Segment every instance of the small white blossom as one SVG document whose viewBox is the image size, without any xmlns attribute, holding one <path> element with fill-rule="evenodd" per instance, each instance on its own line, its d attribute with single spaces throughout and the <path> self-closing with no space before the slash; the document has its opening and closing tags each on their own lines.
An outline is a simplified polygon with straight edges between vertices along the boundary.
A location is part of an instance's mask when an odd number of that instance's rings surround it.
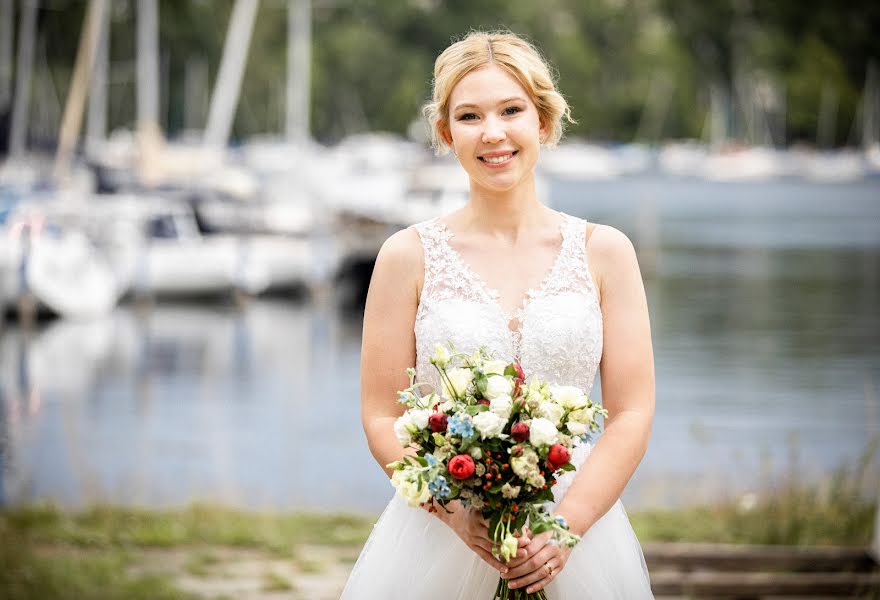
<svg viewBox="0 0 880 600">
<path fill-rule="evenodd" d="M 516 537 L 509 533 L 502 542 L 500 548 L 500 558 L 505 562 L 516 556 L 518 549 L 518 541 Z"/>
<path fill-rule="evenodd" d="M 435 352 L 431 359 L 431 362 L 441 368 L 445 368 L 447 365 L 451 357 L 449 351 L 447 347 L 438 343 L 435 347 Z"/>
<path fill-rule="evenodd" d="M 503 497 L 507 499 L 511 499 L 515 498 L 519 495 L 521 487 L 519 486 L 513 486 L 506 482 L 502 487 L 501 492 Z"/>
</svg>

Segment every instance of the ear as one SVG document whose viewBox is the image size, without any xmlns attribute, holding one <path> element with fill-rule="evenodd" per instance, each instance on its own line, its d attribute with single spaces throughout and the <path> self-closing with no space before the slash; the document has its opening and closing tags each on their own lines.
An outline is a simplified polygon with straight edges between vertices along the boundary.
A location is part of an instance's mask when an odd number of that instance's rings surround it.
<svg viewBox="0 0 880 600">
<path fill-rule="evenodd" d="M 539 140 L 541 144 L 544 144 L 548 138 L 550 129 L 544 117 L 540 117 L 539 122 Z"/>
<path fill-rule="evenodd" d="M 451 147 L 453 144 L 451 134 L 449 130 L 448 125 L 441 119 L 437 119 L 435 122 L 435 126 L 444 142 Z"/>
</svg>

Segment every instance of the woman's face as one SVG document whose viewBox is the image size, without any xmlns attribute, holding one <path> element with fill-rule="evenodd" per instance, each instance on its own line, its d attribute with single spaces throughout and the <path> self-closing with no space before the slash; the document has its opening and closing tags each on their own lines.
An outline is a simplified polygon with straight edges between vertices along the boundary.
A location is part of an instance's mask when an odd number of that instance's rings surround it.
<svg viewBox="0 0 880 600">
<path fill-rule="evenodd" d="M 446 141 L 452 145 L 460 163 L 468 173 L 473 183 L 490 191 L 501 192 L 510 190 L 531 177 L 538 158 L 540 140 L 544 133 L 536 107 L 525 90 L 515 77 L 496 65 L 490 64 L 470 72 L 457 83 L 450 96 L 449 130 Z"/>
</svg>

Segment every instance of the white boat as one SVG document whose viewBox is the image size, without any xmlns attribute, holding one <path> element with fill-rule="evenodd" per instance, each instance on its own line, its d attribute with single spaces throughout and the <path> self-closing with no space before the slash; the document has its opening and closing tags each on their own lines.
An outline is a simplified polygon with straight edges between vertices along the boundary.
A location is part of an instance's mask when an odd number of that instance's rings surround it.
<svg viewBox="0 0 880 600">
<path fill-rule="evenodd" d="M 542 152 L 539 165 L 542 171 L 552 176 L 579 181 L 611 180 L 617 178 L 624 173 L 624 167 L 613 152 L 601 146 L 582 142 L 570 142 Z"/>
<path fill-rule="evenodd" d="M 785 166 L 779 152 L 769 147 L 750 146 L 748 147 L 731 147 L 712 152 L 706 156 L 700 168 L 700 173 L 706 180 L 725 182 L 766 180 L 786 174 Z"/>
<path fill-rule="evenodd" d="M 110 312 L 116 305 L 122 292 L 109 265 L 82 232 L 48 225 L 38 217 L 33 215 L 27 220 L 14 218 L 0 234 L 0 283 L 2 287 L 0 298 L 5 309 L 13 307 L 21 300 L 30 297 L 37 303 L 37 307 L 66 318 L 81 319 L 93 318 Z"/>
<path fill-rule="evenodd" d="M 700 174 L 702 166 L 708 155 L 708 150 L 704 145 L 694 141 L 684 141 L 682 142 L 671 142 L 664 145 L 658 154 L 658 165 L 661 171 L 671 176 L 688 177 L 693 177 Z"/>
</svg>

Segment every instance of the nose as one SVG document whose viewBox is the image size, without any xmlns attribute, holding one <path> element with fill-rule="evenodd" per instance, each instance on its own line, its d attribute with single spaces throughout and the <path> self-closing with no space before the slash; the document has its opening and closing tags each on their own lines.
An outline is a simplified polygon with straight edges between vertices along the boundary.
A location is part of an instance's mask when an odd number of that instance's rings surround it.
<svg viewBox="0 0 880 600">
<path fill-rule="evenodd" d="M 500 119 L 498 119 L 493 116 L 488 116 L 484 121 L 484 125 L 482 137 L 482 142 L 488 144 L 492 144 L 500 142 L 504 140 L 506 136 L 503 124 Z"/>
</svg>

